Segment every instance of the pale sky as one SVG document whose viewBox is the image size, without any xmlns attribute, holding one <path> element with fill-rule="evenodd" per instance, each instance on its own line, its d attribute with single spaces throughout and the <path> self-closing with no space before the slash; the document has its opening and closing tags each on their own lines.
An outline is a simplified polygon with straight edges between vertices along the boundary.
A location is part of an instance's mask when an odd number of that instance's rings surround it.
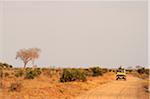
<svg viewBox="0 0 150 99">
<path fill-rule="evenodd" d="M 1 13 L 1 40 L 1 59 L 15 66 L 24 66 L 20 60 L 15 60 L 16 53 L 19 49 L 26 48 L 39 47 L 42 51 L 40 57 L 36 62 L 37 65 L 42 66 L 89 66 L 101 65 L 104 67 L 116 67 L 121 65 L 126 66 L 133 66 L 140 65 L 147 66 L 148 62 L 148 38 L 147 40 L 148 32 L 148 23 L 147 2 L 141 1 L 117 1 L 114 2 L 110 1 L 105 2 L 103 1 L 55 1 L 37 1 L 10 1 L 0 2 Z"/>
</svg>

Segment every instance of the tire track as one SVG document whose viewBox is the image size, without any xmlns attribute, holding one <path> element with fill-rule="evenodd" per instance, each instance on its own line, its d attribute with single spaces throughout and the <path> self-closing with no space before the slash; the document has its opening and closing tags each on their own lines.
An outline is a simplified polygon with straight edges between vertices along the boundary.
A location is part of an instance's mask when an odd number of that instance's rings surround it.
<svg viewBox="0 0 150 99">
<path fill-rule="evenodd" d="M 148 99 L 147 96 L 149 94 L 144 95 L 146 94 L 142 94 L 144 93 L 146 93 L 142 91 L 142 87 L 140 87 L 142 83 L 141 82 L 142 80 L 135 77 L 130 76 L 129 75 L 128 80 L 124 81 L 113 81 L 113 82 L 102 85 L 99 87 L 93 90 L 88 92 L 83 95 L 78 97 L 79 98 L 74 98 L 77 99 Z M 138 97 L 139 93 L 142 93 L 140 95 L 142 96 L 142 98 Z M 138 91 L 139 89 L 139 92 Z"/>
<path fill-rule="evenodd" d="M 128 87 L 123 87 L 117 96 L 116 99 L 121 99 L 122 93 L 124 93 L 127 88 Z"/>
</svg>

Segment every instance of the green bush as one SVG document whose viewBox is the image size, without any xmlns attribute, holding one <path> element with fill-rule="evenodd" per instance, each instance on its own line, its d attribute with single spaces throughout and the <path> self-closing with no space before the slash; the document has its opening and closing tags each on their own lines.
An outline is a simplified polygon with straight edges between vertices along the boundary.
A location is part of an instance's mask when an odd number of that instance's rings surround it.
<svg viewBox="0 0 150 99">
<path fill-rule="evenodd" d="M 60 82 L 64 82 L 77 81 L 86 81 L 86 77 L 85 73 L 81 71 L 78 69 L 64 69 L 62 74 L 60 78 Z"/>
<path fill-rule="evenodd" d="M 0 68 L 4 68 L 4 67 L 3 63 L 0 63 Z"/>
<path fill-rule="evenodd" d="M 92 71 L 92 76 L 95 76 L 93 77 L 98 76 L 102 76 L 103 74 L 102 69 L 99 67 L 93 67 L 89 69 L 93 70 Z"/>
<path fill-rule="evenodd" d="M 27 71 L 25 77 L 27 79 L 34 79 L 36 75 L 34 71 L 30 70 L 32 71 Z"/>
<path fill-rule="evenodd" d="M 86 76 L 92 76 L 93 74 L 92 70 L 90 69 L 85 69 L 84 72 Z"/>
<path fill-rule="evenodd" d="M 22 77 L 24 75 L 24 71 L 22 69 L 18 69 L 20 70 L 16 71 L 15 76 L 18 77 Z"/>
<path fill-rule="evenodd" d="M 0 63 L 0 67 L 3 68 L 12 68 L 13 66 L 6 63 Z"/>
<path fill-rule="evenodd" d="M 140 67 L 142 68 L 138 68 L 137 71 L 139 74 L 145 74 L 149 75 L 150 71 L 150 69 L 144 68 L 146 67 Z"/>
<path fill-rule="evenodd" d="M 137 71 L 139 74 L 144 74 L 145 72 L 145 68 L 143 66 L 142 68 L 138 68 Z"/>
<path fill-rule="evenodd" d="M 36 68 L 34 69 L 29 69 L 26 71 L 25 78 L 28 79 L 33 79 L 41 74 L 41 72 L 40 68 Z"/>
<path fill-rule="evenodd" d="M 36 74 L 36 76 L 38 76 L 42 73 L 40 68 L 35 68 L 34 71 Z"/>
<path fill-rule="evenodd" d="M 128 69 L 126 71 L 129 73 L 131 73 L 135 70 L 131 69 Z"/>
</svg>

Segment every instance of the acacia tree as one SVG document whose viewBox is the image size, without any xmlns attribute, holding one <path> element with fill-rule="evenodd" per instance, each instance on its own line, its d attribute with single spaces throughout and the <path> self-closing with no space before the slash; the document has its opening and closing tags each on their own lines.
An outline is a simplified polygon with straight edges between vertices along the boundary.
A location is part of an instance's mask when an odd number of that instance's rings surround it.
<svg viewBox="0 0 150 99">
<path fill-rule="evenodd" d="M 33 48 L 29 49 L 31 54 L 32 60 L 31 59 L 32 63 L 33 67 L 34 65 L 35 58 L 36 59 L 40 58 L 39 57 L 39 52 L 40 52 L 42 51 L 38 48 Z"/>
<path fill-rule="evenodd" d="M 17 60 L 19 58 L 23 61 L 24 65 L 24 69 L 25 68 L 28 62 L 31 61 L 32 61 L 33 66 L 34 64 L 35 58 L 36 60 L 39 56 L 40 49 L 36 48 L 31 48 L 29 49 L 21 49 L 17 52 L 16 57 Z"/>
</svg>

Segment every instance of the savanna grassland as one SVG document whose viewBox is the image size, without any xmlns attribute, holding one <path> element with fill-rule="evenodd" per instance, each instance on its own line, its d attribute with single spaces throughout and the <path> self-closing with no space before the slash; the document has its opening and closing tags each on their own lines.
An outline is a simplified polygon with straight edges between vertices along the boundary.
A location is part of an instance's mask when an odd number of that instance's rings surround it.
<svg viewBox="0 0 150 99">
<path fill-rule="evenodd" d="M 149 92 L 150 94 L 149 87 L 149 69 L 144 69 L 146 68 L 141 67 L 138 69 L 130 69 L 126 70 L 127 74 L 127 80 L 123 80 L 117 81 L 115 75 L 116 69 L 110 69 L 97 67 L 85 68 L 39 68 L 35 67 L 29 68 L 30 67 L 22 68 L 14 68 L 13 66 L 6 63 L 0 63 L 0 99 L 110 99 L 115 99 L 119 97 L 125 99 L 144 99 L 149 99 Z"/>
<path fill-rule="evenodd" d="M 97 87 L 98 86 L 112 81 L 115 80 L 115 76 L 113 70 L 109 70 L 105 68 L 94 67 L 85 69 L 81 68 L 64 68 L 66 69 L 60 68 L 14 68 L 10 65 L 1 63 L 1 67 L 0 72 L 1 80 L 0 85 L 1 83 L 0 90 L 0 99 L 73 99 L 77 96 Z"/>
</svg>

